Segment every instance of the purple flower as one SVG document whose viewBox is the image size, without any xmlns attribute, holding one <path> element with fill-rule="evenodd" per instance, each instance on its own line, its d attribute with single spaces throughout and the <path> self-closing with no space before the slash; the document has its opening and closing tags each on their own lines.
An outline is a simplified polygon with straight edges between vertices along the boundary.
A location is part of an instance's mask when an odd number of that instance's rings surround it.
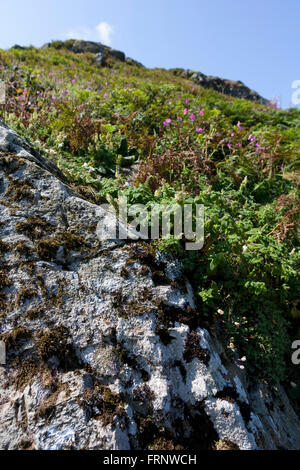
<svg viewBox="0 0 300 470">
<path fill-rule="evenodd" d="M 190 119 L 193 121 L 195 121 L 195 116 L 193 112 L 190 116 Z"/>
<path fill-rule="evenodd" d="M 185 116 L 188 112 L 188 109 L 186 107 L 184 110 L 184 114 Z"/>
<path fill-rule="evenodd" d="M 185 104 L 188 105 L 189 101 L 188 97 L 185 101 Z"/>
<path fill-rule="evenodd" d="M 178 117 L 180 116 L 177 117 L 178 121 L 182 121 L 183 120 L 182 117 Z"/>
<path fill-rule="evenodd" d="M 203 129 L 201 128 L 197 128 L 196 131 L 198 133 L 202 133 L 203 131 Z"/>
<path fill-rule="evenodd" d="M 200 115 L 203 116 L 204 114 L 203 110 L 200 110 Z"/>
</svg>

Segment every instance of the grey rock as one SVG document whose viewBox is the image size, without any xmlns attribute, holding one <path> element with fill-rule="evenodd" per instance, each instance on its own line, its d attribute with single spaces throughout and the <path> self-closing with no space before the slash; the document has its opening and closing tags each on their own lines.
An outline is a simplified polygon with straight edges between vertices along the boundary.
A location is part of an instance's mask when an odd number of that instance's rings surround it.
<svg viewBox="0 0 300 470">
<path fill-rule="evenodd" d="M 10 48 L 12 49 L 21 50 L 25 50 L 26 48 L 17 44 L 14 45 Z"/>
<path fill-rule="evenodd" d="M 268 385 L 252 379 L 234 363 L 227 359 L 222 341 L 203 328 L 192 327 L 189 318 L 196 308 L 191 287 L 183 275 L 179 261 L 155 251 L 150 245 L 137 241 L 98 240 L 98 228 L 107 223 L 105 210 L 77 196 L 54 165 L 40 156 L 20 137 L 0 122 L 0 236 L 1 242 L 0 333 L 7 346 L 7 364 L 0 367 L 0 449 L 94 449 L 121 450 L 150 448 L 165 438 L 190 449 L 211 448 L 220 438 L 229 441 L 241 449 L 300 449 L 300 428 L 299 421 L 282 389 L 276 399 Z M 158 269 L 166 281 L 161 285 L 153 274 Z"/>
<path fill-rule="evenodd" d="M 145 66 L 141 63 L 131 58 L 127 57 L 125 60 L 128 65 L 130 65 L 139 67 L 143 67 Z"/>
<path fill-rule="evenodd" d="M 123 62 L 124 62 L 126 57 L 124 53 L 120 51 L 112 49 L 109 50 L 109 55 Z"/>
<path fill-rule="evenodd" d="M 256 92 L 252 90 L 245 85 L 240 81 L 234 81 L 213 76 L 208 76 L 200 72 L 188 70 L 178 69 L 173 69 L 173 73 L 176 75 L 180 75 L 184 78 L 189 79 L 205 88 L 210 89 L 210 88 L 221 93 L 238 98 L 243 98 L 251 101 L 255 101 L 266 105 L 270 102 L 268 100 L 262 97 Z"/>
<path fill-rule="evenodd" d="M 72 47 L 73 52 L 78 53 L 83 53 L 87 52 L 96 54 L 101 53 L 105 53 L 105 49 L 104 46 L 98 43 L 92 42 L 91 41 L 75 40 Z"/>
<path fill-rule="evenodd" d="M 95 56 L 95 60 L 97 65 L 99 66 L 103 66 L 105 63 L 106 55 L 105 51 L 101 52 L 98 52 Z"/>
</svg>

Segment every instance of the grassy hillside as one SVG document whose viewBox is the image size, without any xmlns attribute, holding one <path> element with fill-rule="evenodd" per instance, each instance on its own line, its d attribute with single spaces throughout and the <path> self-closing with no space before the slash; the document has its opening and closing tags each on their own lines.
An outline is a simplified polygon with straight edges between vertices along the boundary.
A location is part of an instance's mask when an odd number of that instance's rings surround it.
<svg viewBox="0 0 300 470">
<path fill-rule="evenodd" d="M 110 201 L 123 191 L 130 203 L 177 202 L 201 203 L 205 205 L 205 245 L 200 252 L 186 252 L 180 241 L 169 239 L 158 243 L 160 249 L 173 251 L 182 260 L 197 297 L 199 322 L 223 335 L 228 346 L 228 354 L 246 356 L 245 367 L 252 373 L 268 380 L 294 382 L 300 384 L 298 368 L 291 363 L 291 342 L 300 338 L 299 269 L 299 223 L 300 110 L 280 110 L 248 101 L 231 98 L 203 88 L 168 71 L 160 69 L 150 70 L 109 58 L 107 67 L 97 67 L 93 54 L 75 54 L 63 48 L 50 47 L 43 50 L 33 49 L 0 51 L 0 76 L 8 85 L 8 98 L 5 106 L 1 108 L 0 117 L 25 138 L 39 151 L 57 163 L 80 193 L 94 202 Z M 123 169 L 137 162 L 139 163 L 128 184 Z M 300 386 L 289 391 L 295 398 L 300 395 Z"/>
</svg>

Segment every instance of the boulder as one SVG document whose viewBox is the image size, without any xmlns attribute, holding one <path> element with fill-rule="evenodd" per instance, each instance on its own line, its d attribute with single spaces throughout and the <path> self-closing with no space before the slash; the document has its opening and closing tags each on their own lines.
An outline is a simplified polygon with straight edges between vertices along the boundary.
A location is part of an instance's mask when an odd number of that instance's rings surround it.
<svg viewBox="0 0 300 470">
<path fill-rule="evenodd" d="M 109 50 L 109 55 L 123 62 L 124 62 L 126 57 L 124 53 L 120 51 L 112 49 Z"/>
<path fill-rule="evenodd" d="M 201 325 L 201 315 L 196 309 L 191 286 L 184 276 L 178 260 L 158 252 L 148 242 L 109 240 L 100 242 L 97 236 L 107 218 L 107 210 L 79 197 L 53 163 L 41 157 L 18 135 L 0 121 L 0 338 L 6 344 L 6 365 L 0 365 L 0 449 L 28 449 L 51 450 L 76 449 L 120 450 L 137 449 L 209 449 L 224 445 L 240 449 L 300 449 L 300 424 L 282 388 L 274 392 L 267 384 L 251 379 L 238 363 L 229 359 L 221 339 Z"/>
<path fill-rule="evenodd" d="M 99 53 L 105 53 L 105 48 L 101 44 L 89 41 L 79 40 L 75 40 L 72 47 L 73 52 L 78 53 L 85 53 L 87 52 L 96 54 Z"/>
<path fill-rule="evenodd" d="M 103 66 L 105 63 L 106 56 L 106 52 L 104 51 L 102 52 L 100 52 L 95 55 L 95 60 L 97 65 L 99 66 Z"/>
<path fill-rule="evenodd" d="M 213 76 L 208 76 L 200 72 L 190 70 L 176 69 L 172 69 L 173 73 L 177 76 L 179 75 L 184 78 L 189 79 L 199 85 L 209 89 L 210 88 L 221 93 L 238 98 L 243 98 L 251 101 L 255 101 L 265 105 L 266 105 L 270 102 L 261 96 L 256 92 L 252 90 L 245 85 L 240 81 L 234 81 Z"/>
<path fill-rule="evenodd" d="M 141 63 L 131 58 L 127 57 L 125 60 L 128 65 L 130 65 L 139 67 L 143 67 L 145 66 Z"/>
</svg>

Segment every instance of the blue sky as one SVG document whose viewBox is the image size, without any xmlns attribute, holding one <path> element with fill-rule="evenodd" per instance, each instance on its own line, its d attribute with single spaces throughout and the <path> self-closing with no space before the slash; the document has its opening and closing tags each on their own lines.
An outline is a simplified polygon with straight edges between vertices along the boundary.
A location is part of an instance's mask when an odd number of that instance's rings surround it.
<svg viewBox="0 0 300 470">
<path fill-rule="evenodd" d="M 291 105 L 292 89 L 292 82 L 300 79 L 299 42 L 300 18 L 300 0 L 96 0 L 14 0 L 13 4 L 4 0 L 0 0 L 0 48 L 8 48 L 15 44 L 39 46 L 53 39 L 64 39 L 70 37 L 82 38 L 108 43 L 113 47 L 124 51 L 126 55 L 140 61 L 149 67 L 162 67 L 167 68 L 178 67 L 194 69 L 208 74 L 241 81 L 267 98 L 278 96 L 283 107 Z"/>
</svg>

